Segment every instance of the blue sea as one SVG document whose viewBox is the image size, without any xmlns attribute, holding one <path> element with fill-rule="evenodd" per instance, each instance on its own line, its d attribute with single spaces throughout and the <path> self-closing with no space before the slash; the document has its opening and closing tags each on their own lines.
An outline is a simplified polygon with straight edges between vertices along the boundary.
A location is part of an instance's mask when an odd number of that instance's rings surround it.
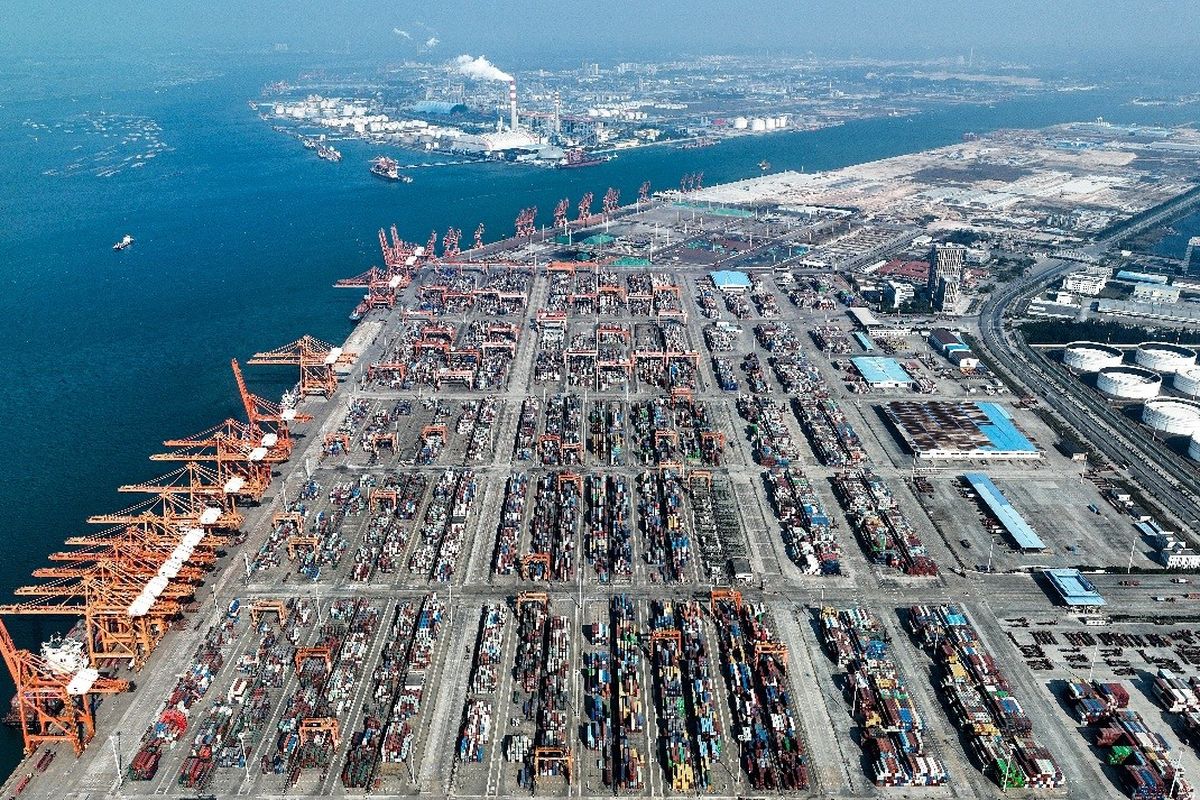
<svg viewBox="0 0 1200 800">
<path fill-rule="evenodd" d="M 1127 107 L 1118 94 L 1089 92 L 928 111 L 911 118 L 882 118 L 814 132 L 774 134 L 687 152 L 664 147 L 631 151 L 602 166 L 565 172 L 489 164 L 416 169 L 412 185 L 387 184 L 368 174 L 368 161 L 383 150 L 361 142 L 346 142 L 341 164 L 324 163 L 259 119 L 247 106 L 266 82 L 291 78 L 306 64 L 301 59 L 222 58 L 202 67 L 138 69 L 61 61 L 1 63 L 0 94 L 0 365 L 0 501 L 4 555 L 0 568 L 0 596 L 8 597 L 68 536 L 90 532 L 85 516 L 126 507 L 138 496 L 119 495 L 114 487 L 162 474 L 147 458 L 164 438 L 194 433 L 240 411 L 228 362 L 309 334 L 338 343 L 349 333 L 357 291 L 332 289 L 333 282 L 379 263 L 376 230 L 395 223 L 404 238 L 423 242 L 432 230 L 459 227 L 468 243 L 477 223 L 484 222 L 488 241 L 510 235 L 518 209 L 535 204 L 546 222 L 557 200 L 616 187 L 628 202 L 645 179 L 656 188 L 677 187 L 684 172 L 704 171 L 706 185 L 755 175 L 763 158 L 775 169 L 823 170 L 956 142 L 966 132 L 1095 118 L 1153 123 L 1185 121 L 1186 111 Z M 6 620 L 19 643 L 33 648 L 63 621 L 37 617 Z M 277 398 L 295 378 L 288 370 L 248 369 L 253 390 Z M 0 770 L 10 771 L 20 754 L 19 737 L 5 728 L 0 731 Z M 127 232 L 137 239 L 132 249 L 115 254 L 110 246 Z M 0 692 L 7 699 L 12 687 L 3 673 Z"/>
</svg>

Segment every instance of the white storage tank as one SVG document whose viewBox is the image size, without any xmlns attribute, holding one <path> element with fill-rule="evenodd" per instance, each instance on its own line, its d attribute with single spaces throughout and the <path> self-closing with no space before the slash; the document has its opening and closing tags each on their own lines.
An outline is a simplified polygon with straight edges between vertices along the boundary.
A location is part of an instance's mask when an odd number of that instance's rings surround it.
<svg viewBox="0 0 1200 800">
<path fill-rule="evenodd" d="M 736 130 L 743 130 L 747 129 L 749 122 L 746 117 L 736 117 L 733 121 L 733 128 Z"/>
<path fill-rule="evenodd" d="M 764 119 L 760 118 L 755 118 L 750 121 L 750 129 L 753 131 L 757 131 L 761 132 L 766 130 L 766 124 Z"/>
<path fill-rule="evenodd" d="M 1076 341 L 1066 345 L 1063 355 L 1063 361 L 1066 366 L 1081 372 L 1095 372 L 1108 367 L 1113 367 L 1121 365 L 1123 361 L 1123 350 L 1106 344 L 1086 341 Z"/>
<path fill-rule="evenodd" d="M 1188 455 L 1195 460 L 1200 461 L 1200 433 L 1196 433 L 1192 437 L 1188 452 Z"/>
<path fill-rule="evenodd" d="M 1138 346 L 1135 356 L 1136 363 L 1147 368 L 1162 373 L 1174 373 L 1189 366 L 1195 366 L 1197 359 L 1197 351 L 1189 347 L 1165 342 L 1146 342 Z"/>
<path fill-rule="evenodd" d="M 788 127 L 789 119 L 788 115 L 781 115 L 776 118 L 776 128 L 784 128 Z"/>
<path fill-rule="evenodd" d="M 765 118 L 765 130 L 774 130 L 776 127 L 776 119 L 773 117 Z"/>
<path fill-rule="evenodd" d="M 1146 403 L 1143 408 L 1142 421 L 1156 431 L 1169 435 L 1191 435 L 1200 432 L 1200 402 L 1171 398 L 1159 398 Z"/>
<path fill-rule="evenodd" d="M 1176 372 L 1173 380 L 1173 385 L 1175 389 L 1184 394 L 1194 397 L 1200 397 L 1200 366 L 1192 366 L 1180 370 Z"/>
<path fill-rule="evenodd" d="M 1099 370 L 1097 377 L 1097 389 L 1105 394 L 1118 399 L 1135 400 L 1146 400 L 1156 397 L 1161 389 L 1162 379 L 1156 372 L 1136 366 L 1115 366 Z"/>
</svg>

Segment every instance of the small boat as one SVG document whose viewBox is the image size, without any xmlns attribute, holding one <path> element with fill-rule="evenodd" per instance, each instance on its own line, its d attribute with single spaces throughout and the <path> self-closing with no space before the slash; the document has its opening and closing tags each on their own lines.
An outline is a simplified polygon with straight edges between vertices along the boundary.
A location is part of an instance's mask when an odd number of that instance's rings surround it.
<svg viewBox="0 0 1200 800">
<path fill-rule="evenodd" d="M 113 245 L 112 249 L 115 251 L 121 251 L 130 247 L 134 243 L 134 239 L 130 234 L 125 234 L 118 242 Z"/>
<path fill-rule="evenodd" d="M 760 171 L 765 172 L 769 170 L 771 166 L 770 162 L 764 159 L 758 163 Z"/>
</svg>

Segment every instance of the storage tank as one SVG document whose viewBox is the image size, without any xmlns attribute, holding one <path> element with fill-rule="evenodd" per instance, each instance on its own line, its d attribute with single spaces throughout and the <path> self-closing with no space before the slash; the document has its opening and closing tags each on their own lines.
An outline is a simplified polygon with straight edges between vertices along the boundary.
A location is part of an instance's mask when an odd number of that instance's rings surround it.
<svg viewBox="0 0 1200 800">
<path fill-rule="evenodd" d="M 745 130 L 748 126 L 749 123 L 747 117 L 736 117 L 733 121 L 733 128 L 736 130 Z"/>
<path fill-rule="evenodd" d="M 1194 397 L 1200 397 L 1200 366 L 1190 366 L 1176 372 L 1173 381 L 1173 385 L 1175 389 L 1184 394 Z"/>
<path fill-rule="evenodd" d="M 1097 376 L 1097 389 L 1105 394 L 1115 398 L 1131 400 L 1146 400 L 1156 397 L 1161 389 L 1162 379 L 1158 373 L 1141 367 L 1131 366 L 1115 366 L 1100 369 Z"/>
<path fill-rule="evenodd" d="M 1106 344 L 1086 341 L 1076 341 L 1066 345 L 1063 355 L 1063 361 L 1066 366 L 1084 373 L 1096 372 L 1104 368 L 1120 366 L 1123 361 L 1123 351 L 1119 349 Z"/>
<path fill-rule="evenodd" d="M 755 118 L 750 121 L 750 129 L 753 131 L 765 131 L 766 127 L 765 120 L 761 118 Z"/>
<path fill-rule="evenodd" d="M 1191 435 L 1200 433 L 1200 402 L 1171 398 L 1160 398 L 1146 403 L 1143 408 L 1142 421 L 1156 431 L 1169 435 Z"/>
<path fill-rule="evenodd" d="M 784 128 L 788 127 L 789 121 L 788 115 L 781 115 L 776 118 L 776 128 Z"/>
<path fill-rule="evenodd" d="M 1192 437 L 1188 452 L 1188 455 L 1195 460 L 1200 461 L 1200 433 L 1195 433 Z"/>
<path fill-rule="evenodd" d="M 1174 373 L 1189 366 L 1195 366 L 1197 359 L 1197 352 L 1192 348 L 1165 342 L 1146 342 L 1138 346 L 1135 356 L 1135 360 L 1138 365 L 1163 373 Z"/>
<path fill-rule="evenodd" d="M 776 119 L 773 117 L 769 117 L 764 120 L 766 130 L 774 130 L 776 127 Z"/>
</svg>

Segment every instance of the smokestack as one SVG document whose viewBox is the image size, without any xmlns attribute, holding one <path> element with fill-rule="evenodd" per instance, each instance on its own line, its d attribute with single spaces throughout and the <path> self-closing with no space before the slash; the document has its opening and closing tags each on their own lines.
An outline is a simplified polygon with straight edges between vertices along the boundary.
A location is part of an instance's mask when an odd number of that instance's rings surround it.
<svg viewBox="0 0 1200 800">
<path fill-rule="evenodd" d="M 509 104 L 510 102 L 511 129 L 514 133 L 518 128 L 518 113 L 516 83 L 514 78 L 509 84 Z"/>
</svg>

